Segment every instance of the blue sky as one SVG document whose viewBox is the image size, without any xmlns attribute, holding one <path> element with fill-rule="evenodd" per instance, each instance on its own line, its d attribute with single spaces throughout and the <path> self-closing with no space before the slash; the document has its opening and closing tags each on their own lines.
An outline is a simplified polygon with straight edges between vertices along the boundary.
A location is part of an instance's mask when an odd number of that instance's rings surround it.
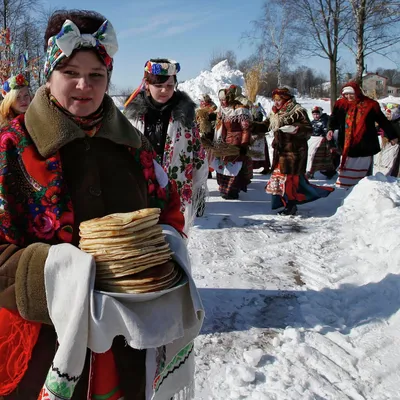
<svg viewBox="0 0 400 400">
<path fill-rule="evenodd" d="M 251 55 L 253 50 L 249 43 L 240 40 L 242 33 L 251 29 L 251 22 L 260 16 L 263 0 L 113 0 L 68 0 L 46 0 L 54 7 L 86 9 L 98 11 L 111 21 L 117 33 L 119 44 L 119 50 L 115 57 L 112 82 L 118 89 L 137 88 L 143 75 L 143 67 L 148 58 L 165 57 L 177 60 L 182 67 L 178 77 L 180 81 L 192 78 L 198 75 L 200 71 L 208 68 L 209 59 L 214 51 L 234 50 L 239 61 Z M 329 75 L 328 63 L 318 58 L 305 60 L 304 64 Z M 370 60 L 368 66 L 376 69 L 379 65 Z"/>
</svg>

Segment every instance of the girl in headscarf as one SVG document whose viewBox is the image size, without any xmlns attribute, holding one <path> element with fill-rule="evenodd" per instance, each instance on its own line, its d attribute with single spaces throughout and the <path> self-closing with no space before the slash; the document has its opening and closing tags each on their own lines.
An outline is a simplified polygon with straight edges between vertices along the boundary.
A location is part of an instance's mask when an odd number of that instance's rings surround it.
<svg viewBox="0 0 400 400">
<path fill-rule="evenodd" d="M 331 140 L 333 136 L 333 131 L 338 129 L 338 148 L 341 154 L 341 160 L 339 168 L 339 175 L 335 185 L 346 188 L 354 186 L 363 178 L 371 173 L 373 156 L 379 152 L 380 148 L 377 131 L 375 124 L 376 123 L 382 128 L 386 136 L 392 144 L 396 144 L 398 140 L 397 135 L 390 123 L 382 112 L 379 103 L 363 94 L 358 84 L 354 82 L 349 82 L 344 85 L 342 89 L 342 98 L 336 101 L 328 123 L 328 128 L 327 139 Z"/>
<path fill-rule="evenodd" d="M 2 86 L 2 93 L 3 99 L 0 105 L 0 127 L 4 127 L 6 125 L 14 118 L 20 114 L 25 113 L 31 101 L 31 95 L 29 89 L 29 84 L 25 77 L 21 74 L 10 77 Z"/>
<path fill-rule="evenodd" d="M 306 110 L 295 101 L 294 97 L 287 88 L 278 88 L 273 91 L 272 96 L 274 103 L 271 113 L 265 122 L 270 130 L 274 131 L 274 140 L 272 145 L 274 149 L 273 163 L 272 168 L 273 172 L 266 186 L 266 192 L 272 194 L 272 209 L 285 207 L 279 214 L 284 215 L 295 215 L 297 211 L 297 204 L 301 204 L 315 200 L 319 198 L 328 196 L 333 189 L 311 185 L 305 177 L 307 160 L 307 142 L 312 133 L 312 127 Z"/>
<path fill-rule="evenodd" d="M 195 116 L 195 104 L 186 93 L 177 89 L 177 74 L 180 70 L 180 64 L 173 60 L 167 59 L 151 59 L 145 63 L 143 80 L 141 86 L 126 100 L 124 113 L 130 121 L 150 142 L 157 155 L 157 159 L 169 177 L 176 183 L 181 200 L 181 210 L 185 218 L 185 227 L 184 231 L 187 237 L 197 212 L 204 199 L 208 174 L 208 165 L 205 152 L 200 142 L 200 138 Z"/>
</svg>

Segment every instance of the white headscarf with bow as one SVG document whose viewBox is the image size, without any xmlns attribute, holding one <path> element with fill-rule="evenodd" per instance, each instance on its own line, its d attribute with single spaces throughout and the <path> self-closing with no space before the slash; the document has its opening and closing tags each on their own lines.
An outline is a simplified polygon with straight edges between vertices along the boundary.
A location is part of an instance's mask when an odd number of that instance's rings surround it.
<svg viewBox="0 0 400 400">
<path fill-rule="evenodd" d="M 63 25 L 61 31 L 55 36 L 49 38 L 44 71 L 46 77 L 48 78 L 55 67 L 63 58 L 71 56 L 75 49 L 82 48 L 92 48 L 96 49 L 106 65 L 107 69 L 111 72 L 112 68 L 112 59 L 118 49 L 118 44 L 115 31 L 111 23 L 107 19 L 94 34 L 81 34 L 79 29 L 71 20 L 66 20 Z"/>
</svg>

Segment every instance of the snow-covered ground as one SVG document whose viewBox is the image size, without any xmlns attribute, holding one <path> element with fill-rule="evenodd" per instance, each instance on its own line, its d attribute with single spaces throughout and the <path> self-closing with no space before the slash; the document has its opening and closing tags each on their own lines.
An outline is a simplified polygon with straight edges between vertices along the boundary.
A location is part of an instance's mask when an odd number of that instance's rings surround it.
<svg viewBox="0 0 400 400">
<path fill-rule="evenodd" d="M 206 320 L 201 334 L 197 340 L 196 400 L 223 399 L 322 399 L 392 399 L 400 399 L 400 249 L 399 245 L 400 221 L 400 181 L 381 175 L 364 179 L 351 191 L 338 189 L 327 198 L 299 206 L 299 215 L 295 217 L 280 217 L 270 210 L 270 197 L 263 190 L 268 176 L 256 175 L 247 193 L 241 193 L 238 201 L 227 201 L 218 196 L 216 179 L 209 180 L 210 197 L 205 215 L 197 219 L 189 243 L 194 273 L 206 310 Z M 330 184 L 334 182 L 320 180 L 313 183 Z"/>
</svg>

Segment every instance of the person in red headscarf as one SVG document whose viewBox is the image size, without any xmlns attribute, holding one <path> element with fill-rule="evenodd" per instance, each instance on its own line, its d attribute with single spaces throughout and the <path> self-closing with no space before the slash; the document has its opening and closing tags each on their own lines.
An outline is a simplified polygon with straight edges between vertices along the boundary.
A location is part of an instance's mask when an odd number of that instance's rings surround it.
<svg viewBox="0 0 400 400">
<path fill-rule="evenodd" d="M 272 96 L 274 103 L 273 109 L 264 123 L 268 125 L 268 130 L 274 131 L 274 140 L 272 145 L 274 149 L 272 168 L 273 172 L 266 186 L 266 192 L 272 195 L 272 209 L 284 207 L 280 215 L 295 215 L 297 211 L 297 205 L 315 200 L 319 198 L 328 196 L 333 189 L 326 187 L 320 187 L 310 184 L 305 176 L 306 170 L 308 147 L 307 142 L 312 133 L 312 127 L 306 110 L 295 101 L 294 97 L 287 88 L 278 88 L 273 91 Z"/>
<path fill-rule="evenodd" d="M 398 136 L 388 120 L 382 112 L 379 103 L 363 94 L 359 85 L 354 82 L 349 82 L 344 85 L 342 89 L 342 96 L 335 104 L 328 123 L 328 128 L 327 139 L 332 140 L 334 130 L 338 130 L 338 148 L 341 154 L 341 160 L 339 168 L 339 175 L 335 185 L 346 188 L 348 188 L 355 185 L 370 172 L 373 156 L 379 152 L 380 148 L 377 131 L 375 124 L 376 122 L 384 131 L 386 136 L 392 144 L 396 144 L 398 140 Z"/>
</svg>

